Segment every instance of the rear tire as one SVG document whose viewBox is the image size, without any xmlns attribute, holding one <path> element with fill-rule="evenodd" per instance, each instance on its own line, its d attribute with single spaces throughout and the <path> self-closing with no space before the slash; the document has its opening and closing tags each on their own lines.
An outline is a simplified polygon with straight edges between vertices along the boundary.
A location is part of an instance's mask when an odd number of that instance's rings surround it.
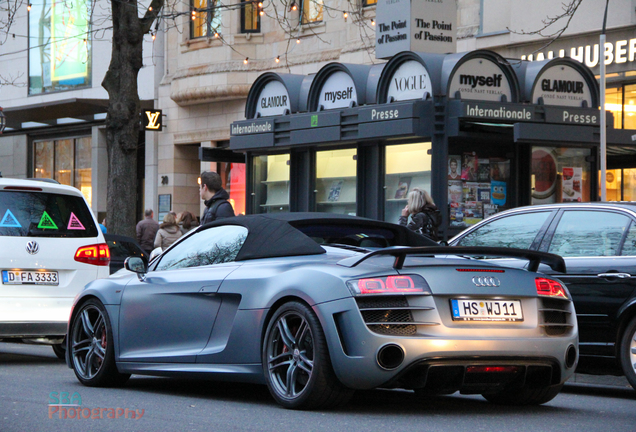
<svg viewBox="0 0 636 432">
<path fill-rule="evenodd" d="M 90 299 L 81 306 L 78 312 L 74 317 L 67 337 L 70 338 L 70 359 L 72 367 L 79 381 L 86 386 L 95 387 L 112 387 L 121 386 L 129 379 L 130 375 L 118 373 L 114 356 L 114 345 L 111 324 L 106 309 L 98 299 Z"/>
<path fill-rule="evenodd" d="M 263 369 L 269 391 L 277 402 L 285 408 L 306 410 L 330 408 L 346 403 L 353 394 L 353 390 L 347 388 L 339 382 L 332 368 L 324 333 L 314 312 L 304 304 L 297 302 L 289 302 L 282 305 L 274 314 L 268 326 L 263 344 L 262 353 Z"/>
<path fill-rule="evenodd" d="M 634 318 L 627 326 L 622 336 L 620 350 L 620 362 L 624 373 L 627 379 L 634 389 L 636 389 L 636 318 Z"/>
<path fill-rule="evenodd" d="M 66 350 L 66 343 L 64 342 L 65 343 L 51 345 L 54 352 L 58 359 L 63 360 L 65 360 Z"/>
<path fill-rule="evenodd" d="M 482 394 L 483 397 L 490 402 L 501 405 L 538 405 L 546 403 L 550 401 L 556 397 L 563 387 L 563 384 L 551 386 L 540 388 L 526 388 L 505 390 L 497 393 Z"/>
</svg>

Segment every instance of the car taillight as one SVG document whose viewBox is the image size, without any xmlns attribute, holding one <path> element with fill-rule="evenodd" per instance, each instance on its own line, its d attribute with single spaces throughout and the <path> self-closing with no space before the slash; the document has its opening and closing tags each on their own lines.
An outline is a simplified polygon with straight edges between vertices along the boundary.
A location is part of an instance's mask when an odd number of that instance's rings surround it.
<svg viewBox="0 0 636 432">
<path fill-rule="evenodd" d="M 104 244 L 97 244 L 85 246 L 80 247 L 76 252 L 75 257 L 75 261 L 93 265 L 102 266 L 108 266 L 110 261 L 110 254 L 108 246 L 105 242 Z"/>
<path fill-rule="evenodd" d="M 431 294 L 430 288 L 424 278 L 418 275 L 394 275 L 386 276 L 351 280 L 346 283 L 354 296 L 362 295 L 395 294 Z"/>
<path fill-rule="evenodd" d="M 545 278 L 536 278 L 535 282 L 537 290 L 537 294 L 543 296 L 569 298 L 564 287 L 557 281 Z"/>
</svg>

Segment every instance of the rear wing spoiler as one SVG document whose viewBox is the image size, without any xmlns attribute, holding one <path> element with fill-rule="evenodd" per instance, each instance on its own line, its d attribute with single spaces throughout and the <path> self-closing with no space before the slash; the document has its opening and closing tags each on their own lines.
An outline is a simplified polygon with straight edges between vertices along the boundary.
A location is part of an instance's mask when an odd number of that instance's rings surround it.
<svg viewBox="0 0 636 432">
<path fill-rule="evenodd" d="M 528 270 L 534 272 L 538 270 L 540 264 L 546 264 L 555 271 L 561 273 L 566 273 L 566 267 L 565 262 L 561 256 L 549 253 L 512 248 L 490 247 L 455 247 L 447 246 L 431 247 L 425 246 L 423 247 L 405 247 L 387 248 L 373 251 L 362 256 L 351 257 L 339 261 L 338 265 L 349 267 L 354 267 L 368 259 L 377 256 L 390 255 L 396 258 L 392 267 L 397 270 L 402 269 L 405 260 L 408 255 L 430 256 L 435 255 L 478 256 L 485 256 L 511 258 L 520 258 L 529 260 Z"/>
</svg>

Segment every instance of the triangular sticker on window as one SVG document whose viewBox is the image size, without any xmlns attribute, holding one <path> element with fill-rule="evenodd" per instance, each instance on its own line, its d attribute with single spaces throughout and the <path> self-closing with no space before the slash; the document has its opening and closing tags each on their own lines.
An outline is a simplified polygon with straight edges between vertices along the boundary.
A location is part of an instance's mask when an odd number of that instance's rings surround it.
<svg viewBox="0 0 636 432">
<path fill-rule="evenodd" d="M 11 211 L 7 209 L 1 221 L 0 222 L 0 227 L 21 227 L 21 225 Z"/>
<path fill-rule="evenodd" d="M 57 225 L 54 222 L 45 210 L 38 225 L 39 230 L 40 229 L 58 229 Z"/>
<path fill-rule="evenodd" d="M 85 230 L 85 228 L 74 213 L 72 211 L 71 214 L 67 229 L 70 230 Z"/>
</svg>

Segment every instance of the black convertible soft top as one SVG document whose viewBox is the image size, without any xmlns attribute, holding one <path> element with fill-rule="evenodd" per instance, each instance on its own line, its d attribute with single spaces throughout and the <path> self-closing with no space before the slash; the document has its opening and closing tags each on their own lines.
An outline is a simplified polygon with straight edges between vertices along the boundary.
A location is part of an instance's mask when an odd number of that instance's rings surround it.
<svg viewBox="0 0 636 432">
<path fill-rule="evenodd" d="M 363 247 L 412 246 L 440 246 L 435 242 L 415 233 L 400 225 L 354 216 L 312 212 L 292 212 L 241 216 L 221 219 L 202 226 L 200 230 L 222 225 L 238 225 L 248 229 L 247 239 L 236 257 L 236 261 L 263 258 L 321 254 L 326 252 L 320 244 L 326 245 L 335 243 Z"/>
</svg>

